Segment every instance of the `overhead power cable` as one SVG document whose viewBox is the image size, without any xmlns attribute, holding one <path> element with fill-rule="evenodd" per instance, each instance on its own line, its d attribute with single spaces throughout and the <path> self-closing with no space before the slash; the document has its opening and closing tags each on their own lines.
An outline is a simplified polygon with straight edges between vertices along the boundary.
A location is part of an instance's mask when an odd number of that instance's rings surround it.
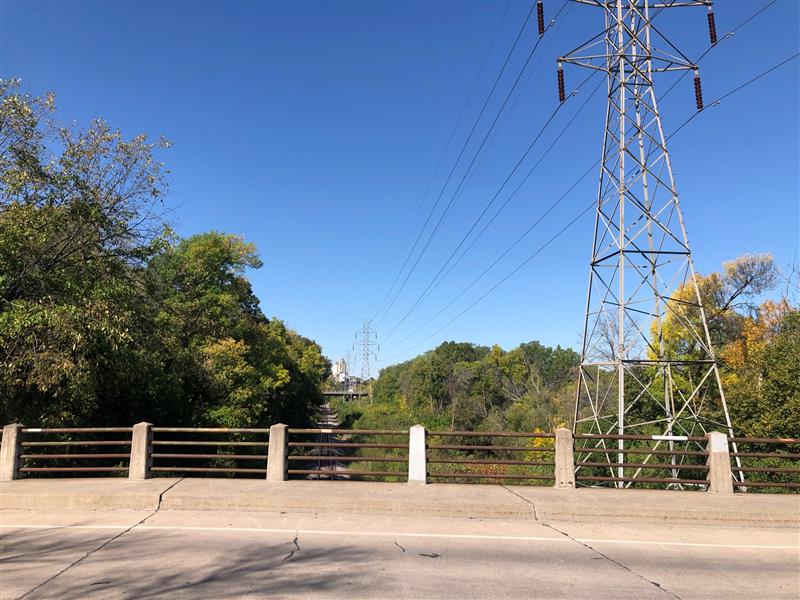
<svg viewBox="0 0 800 600">
<path fill-rule="evenodd" d="M 556 233 L 505 276 L 445 324 L 421 340 L 402 352 L 388 359 L 393 360 L 407 353 L 437 335 L 488 296 L 526 265 L 564 233 L 592 208 L 596 206 L 597 201 L 593 200 Z M 701 113 L 712 107 L 718 106 L 723 100 L 737 93 L 800 56 L 800 51 L 753 77 L 714 100 L 705 108 L 694 113 L 665 138 L 668 140 L 672 138 Z M 564 196 L 570 193 L 600 162 L 596 161 L 567 191 Z"/>
<path fill-rule="evenodd" d="M 417 257 L 402 282 L 389 305 L 378 321 L 378 327 L 386 317 L 427 250 L 454 202 L 465 181 L 504 110 L 510 98 L 520 81 L 522 76 L 545 35 L 567 5 L 569 0 L 565 0 L 561 7 L 542 35 L 537 39 L 498 111 L 453 194 L 445 207 Z M 475 129 L 474 126 L 449 174 L 423 228 L 420 232 L 419 239 L 446 189 Z M 483 114 L 483 109 L 478 118 Z"/>
<path fill-rule="evenodd" d="M 559 103 L 544 124 L 512 169 L 508 175 L 464 235 L 426 287 L 403 316 L 382 339 L 387 340 L 414 311 L 446 277 L 470 250 L 499 215 L 508 205 L 511 200 L 549 153 L 583 109 L 599 88 L 604 81 L 600 81 L 569 121 L 505 201 L 473 239 L 447 272 L 442 275 L 445 270 L 469 237 L 485 216 L 529 154 L 565 103 Z M 595 71 L 585 78 L 569 96 L 574 97 L 580 88 L 600 71 Z M 544 215 L 549 213 L 555 206 L 553 204 Z"/>
<path fill-rule="evenodd" d="M 484 55 L 479 68 L 460 111 L 459 115 L 451 130 L 444 149 L 441 154 L 432 175 L 418 204 L 401 243 L 398 248 L 397 253 L 392 262 L 393 266 L 396 266 L 408 240 L 423 206 L 429 195 L 430 191 L 453 141 L 456 132 L 461 122 L 483 72 L 489 57 L 495 45 L 497 38 L 508 13 L 512 0 L 508 0 L 501 18 Z M 379 313 L 387 301 L 396 282 L 396 278 L 376 310 L 375 315 Z"/>
<path fill-rule="evenodd" d="M 477 117 L 474 122 L 469 133 L 447 178 L 446 186 L 472 137 L 501 79 L 522 35 L 526 29 L 534 10 L 534 6 L 532 5 L 516 36 L 514 41 L 506 56 L 501 68 L 494 81 Z M 441 199 L 443 189 L 430 210 L 411 248 L 408 252 L 390 288 L 381 304 L 382 307 L 391 295 L 397 282 L 404 271 L 415 251 L 423 234 L 429 223 Z M 377 310 L 372 318 L 377 318 L 381 311 Z M 383 317 L 377 321 L 379 325 Z"/>
</svg>

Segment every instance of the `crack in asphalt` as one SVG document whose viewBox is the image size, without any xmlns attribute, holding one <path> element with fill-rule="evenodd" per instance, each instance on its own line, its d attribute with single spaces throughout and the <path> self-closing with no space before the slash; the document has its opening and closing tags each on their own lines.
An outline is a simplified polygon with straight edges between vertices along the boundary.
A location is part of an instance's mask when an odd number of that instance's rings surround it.
<svg viewBox="0 0 800 600">
<path fill-rule="evenodd" d="M 533 501 L 523 496 L 512 490 L 502 483 L 500 486 L 501 487 L 510 493 L 521 499 L 525 502 L 531 505 L 533 512 L 534 520 L 537 521 L 539 520 L 538 517 L 535 504 Z"/>
<path fill-rule="evenodd" d="M 662 586 L 661 584 L 646 577 L 619 561 L 612 558 L 588 544 L 573 537 L 567 533 L 547 523 L 542 523 L 542 525 L 558 533 L 584 547 L 598 555 L 598 557 L 607 560 L 616 565 L 624 569 L 635 576 L 645 581 L 678 600 L 682 600 L 678 595 Z"/>
<path fill-rule="evenodd" d="M 40 583 L 23 594 L 16 600 L 21 600 L 27 597 L 34 592 L 40 589 L 85 560 L 119 538 L 145 522 L 158 513 L 161 507 L 164 494 L 181 482 L 185 478 L 181 478 L 159 493 L 158 501 L 155 510 L 143 518 L 107 540 L 95 548 L 85 553 L 80 557 L 44 581 Z"/>
<path fill-rule="evenodd" d="M 286 561 L 290 559 L 294 556 L 296 552 L 300 552 L 301 548 L 298 542 L 299 540 L 299 531 L 297 531 L 292 541 L 296 549 L 289 551 L 291 552 L 280 561 L 282 562 Z"/>
<path fill-rule="evenodd" d="M 401 550 L 404 554 L 406 551 L 406 549 L 395 540 L 394 541 L 394 545 L 401 549 Z"/>
</svg>

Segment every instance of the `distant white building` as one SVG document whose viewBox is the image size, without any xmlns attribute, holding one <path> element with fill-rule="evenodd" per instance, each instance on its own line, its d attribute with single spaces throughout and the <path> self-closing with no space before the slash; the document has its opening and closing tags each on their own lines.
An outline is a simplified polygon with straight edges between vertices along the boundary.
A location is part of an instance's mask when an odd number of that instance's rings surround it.
<svg viewBox="0 0 800 600">
<path fill-rule="evenodd" d="M 347 379 L 347 364 L 345 359 L 341 358 L 333 363 L 332 368 L 332 375 L 334 380 L 338 383 L 345 383 Z"/>
</svg>

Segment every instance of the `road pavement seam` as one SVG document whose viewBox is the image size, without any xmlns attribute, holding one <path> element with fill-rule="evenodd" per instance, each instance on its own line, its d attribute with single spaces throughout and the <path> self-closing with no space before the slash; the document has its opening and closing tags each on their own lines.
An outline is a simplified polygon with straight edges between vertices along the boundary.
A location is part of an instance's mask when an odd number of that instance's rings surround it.
<svg viewBox="0 0 800 600">
<path fill-rule="evenodd" d="M 601 552 L 589 544 L 573 537 L 567 533 L 547 523 L 542 523 L 542 525 L 558 533 L 588 549 L 601 557 L 622 568 L 659 589 L 679 600 L 682 600 L 678 595 L 665 588 L 660 584 L 648 578 L 622 563 Z"/>
<path fill-rule="evenodd" d="M 135 528 L 144 523 L 159 511 L 162 503 L 163 495 L 177 485 L 183 478 L 173 483 L 161 492 L 160 492 L 156 508 L 150 513 L 137 522 L 133 524 L 104 542 L 97 547 L 87 552 L 82 556 L 65 567 L 49 578 L 34 587 L 17 598 L 21 600 L 54 580 L 86 559 Z"/>
<path fill-rule="evenodd" d="M 291 540 L 295 547 L 295 549 L 291 550 L 289 554 L 280 561 L 283 562 L 290 559 L 294 556 L 296 552 L 300 552 L 301 548 L 298 542 L 299 540 L 299 532 L 297 529 L 295 532 L 295 537 Z"/>
<path fill-rule="evenodd" d="M 506 485 L 502 484 L 499 486 L 501 487 L 515 496 L 521 499 L 525 502 L 531 505 L 533 513 L 534 520 L 539 521 L 536 509 L 535 503 L 530 499 L 526 498 L 514 491 L 509 488 Z"/>
</svg>

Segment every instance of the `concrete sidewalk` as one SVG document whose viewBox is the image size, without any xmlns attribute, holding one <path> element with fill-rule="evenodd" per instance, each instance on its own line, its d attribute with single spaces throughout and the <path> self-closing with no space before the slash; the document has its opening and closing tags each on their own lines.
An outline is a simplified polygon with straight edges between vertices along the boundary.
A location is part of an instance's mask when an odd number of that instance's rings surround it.
<svg viewBox="0 0 800 600">
<path fill-rule="evenodd" d="M 0 484 L 0 510 L 145 510 L 328 513 L 390 516 L 394 515 L 501 519 L 522 518 L 545 522 L 556 520 L 622 522 L 647 521 L 772 524 L 797 526 L 800 522 L 800 496 L 789 494 L 737 494 L 728 496 L 686 491 L 593 489 L 561 490 L 547 487 L 445 484 L 417 485 L 345 481 L 292 481 L 273 483 L 257 480 L 159 478 L 141 481 L 111 478 L 87 479 L 24 479 Z"/>
</svg>

